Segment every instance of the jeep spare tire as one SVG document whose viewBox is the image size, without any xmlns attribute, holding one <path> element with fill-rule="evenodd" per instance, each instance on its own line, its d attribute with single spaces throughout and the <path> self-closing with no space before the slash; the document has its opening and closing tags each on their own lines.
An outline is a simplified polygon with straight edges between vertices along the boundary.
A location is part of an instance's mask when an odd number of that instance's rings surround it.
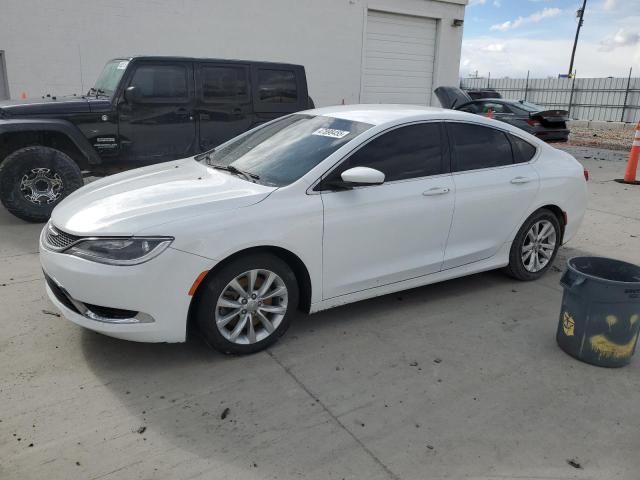
<svg viewBox="0 0 640 480">
<path fill-rule="evenodd" d="M 9 212 L 26 221 L 33 222 L 44 222 L 48 220 L 54 207 L 64 198 L 84 184 L 81 172 L 77 164 L 65 153 L 49 147 L 39 146 L 31 146 L 17 150 L 4 159 L 0 164 L 0 200 Z"/>
</svg>

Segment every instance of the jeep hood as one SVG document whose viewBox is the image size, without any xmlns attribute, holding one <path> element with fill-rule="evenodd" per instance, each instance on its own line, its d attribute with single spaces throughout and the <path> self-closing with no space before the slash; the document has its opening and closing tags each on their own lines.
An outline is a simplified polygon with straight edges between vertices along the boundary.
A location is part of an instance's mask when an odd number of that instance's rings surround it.
<svg viewBox="0 0 640 480">
<path fill-rule="evenodd" d="M 464 104 L 472 101 L 472 98 L 464 91 L 457 87 L 450 87 L 442 86 L 435 89 L 434 92 L 441 104 L 443 108 L 452 109 L 456 109 Z"/>
<path fill-rule="evenodd" d="M 86 236 L 133 235 L 143 230 L 166 223 L 190 217 L 203 218 L 207 215 L 249 206 L 264 199 L 277 188 L 252 183 L 230 173 L 213 169 L 190 158 L 133 170 L 108 177 L 89 184 L 73 193 L 62 201 L 53 211 L 50 221 L 58 228 L 73 235 Z M 166 232 L 171 236 L 175 232 Z"/>
<path fill-rule="evenodd" d="M 0 111 L 5 114 L 11 117 L 20 116 L 28 116 L 45 115 L 49 116 L 73 113 L 85 113 L 91 111 L 90 104 L 88 100 L 82 97 L 71 96 L 69 97 L 58 97 L 55 101 L 51 98 L 14 101 L 6 101 L 0 102 Z"/>
</svg>

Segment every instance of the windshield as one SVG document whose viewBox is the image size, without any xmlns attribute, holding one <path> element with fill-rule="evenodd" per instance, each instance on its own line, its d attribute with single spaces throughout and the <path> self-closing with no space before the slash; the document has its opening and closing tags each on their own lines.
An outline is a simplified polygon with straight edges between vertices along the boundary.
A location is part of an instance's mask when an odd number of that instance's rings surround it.
<svg viewBox="0 0 640 480">
<path fill-rule="evenodd" d="M 370 124 L 322 116 L 295 114 L 280 119 L 268 125 L 256 129 L 216 150 L 211 151 L 196 158 L 213 167 L 231 167 L 235 171 L 240 171 L 250 176 L 259 183 L 272 186 L 285 186 L 297 180 L 342 146 L 371 127 Z"/>
<path fill-rule="evenodd" d="M 112 60 L 106 64 L 92 89 L 91 89 L 90 94 L 101 94 L 109 96 L 113 94 L 119 83 L 121 78 L 125 71 L 129 62 L 126 60 Z"/>
</svg>

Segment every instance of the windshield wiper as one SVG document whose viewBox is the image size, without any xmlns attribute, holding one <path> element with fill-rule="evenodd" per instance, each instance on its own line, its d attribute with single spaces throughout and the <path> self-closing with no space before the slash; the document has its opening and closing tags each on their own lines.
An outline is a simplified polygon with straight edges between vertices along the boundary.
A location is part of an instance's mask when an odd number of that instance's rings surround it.
<svg viewBox="0 0 640 480">
<path fill-rule="evenodd" d="M 99 96 L 104 96 L 108 97 L 108 94 L 102 89 L 96 89 L 95 87 L 91 87 L 88 92 L 87 96 L 89 96 L 93 93 L 95 93 L 95 97 L 97 98 Z"/>
<path fill-rule="evenodd" d="M 259 175 L 241 170 L 231 165 L 210 164 L 209 157 L 206 157 L 208 165 L 212 166 L 212 168 L 230 172 L 231 173 L 242 176 L 247 180 L 253 182 L 260 179 Z"/>
</svg>

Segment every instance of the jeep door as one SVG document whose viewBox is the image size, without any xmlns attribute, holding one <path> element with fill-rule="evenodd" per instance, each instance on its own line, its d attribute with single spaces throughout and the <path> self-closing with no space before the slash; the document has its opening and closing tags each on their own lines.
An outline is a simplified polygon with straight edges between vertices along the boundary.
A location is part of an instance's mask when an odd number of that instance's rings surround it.
<svg viewBox="0 0 640 480">
<path fill-rule="evenodd" d="M 250 129 L 253 123 L 253 112 L 249 79 L 249 65 L 234 63 L 201 62 L 196 64 L 196 115 L 199 125 L 199 150 L 204 151 L 210 149 Z"/>
<path fill-rule="evenodd" d="M 193 109 L 193 66 L 191 62 L 140 61 L 134 65 L 123 93 L 118 103 L 119 135 L 122 154 L 121 158 L 128 162 L 142 165 L 172 160 L 189 156 L 194 153 L 196 140 L 196 126 Z"/>
</svg>

